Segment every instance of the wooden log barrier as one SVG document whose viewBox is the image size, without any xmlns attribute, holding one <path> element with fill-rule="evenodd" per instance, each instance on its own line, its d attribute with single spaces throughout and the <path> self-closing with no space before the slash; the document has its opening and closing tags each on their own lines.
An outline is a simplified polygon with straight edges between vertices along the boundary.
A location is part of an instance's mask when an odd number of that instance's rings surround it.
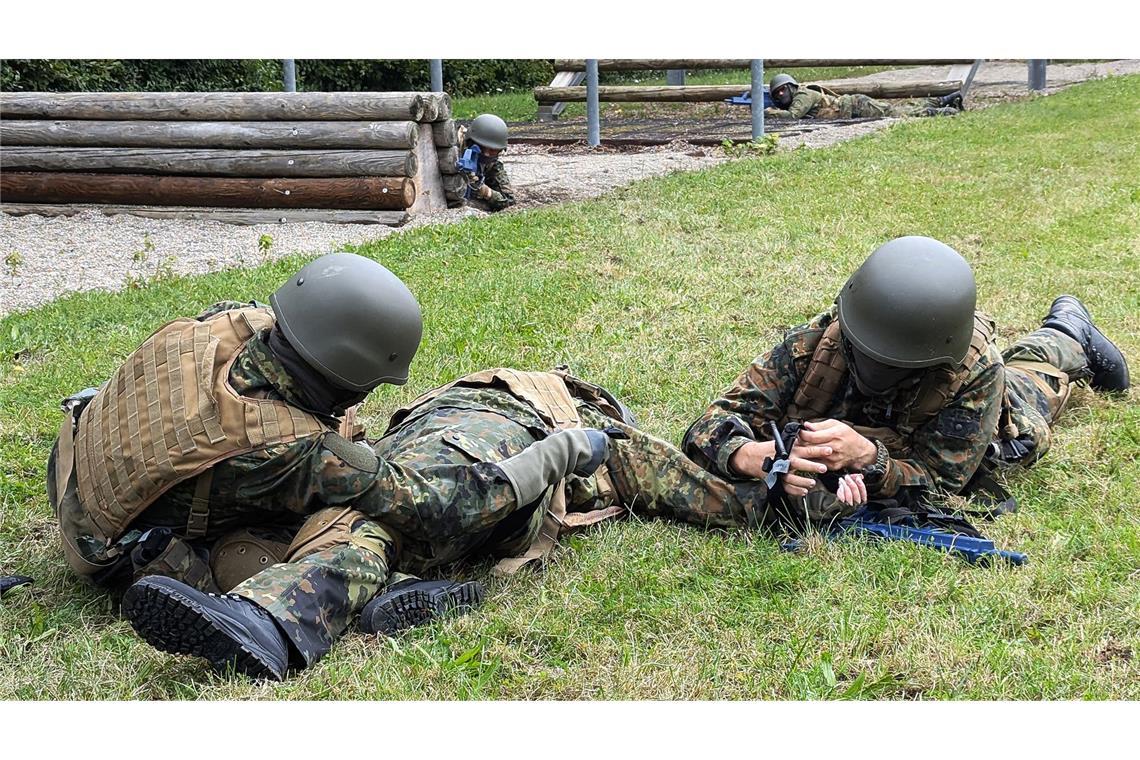
<svg viewBox="0 0 1140 760">
<path fill-rule="evenodd" d="M 5 202 L 51 204 L 84 203 L 161 206 L 189 206 L 202 205 L 245 208 L 295 208 L 400 210 L 409 208 L 416 199 L 415 183 L 410 179 L 375 177 L 246 179 L 248 178 L 5 172 L 0 175 L 0 194 Z"/>
<path fill-rule="evenodd" d="M 415 151 L 329 150 L 249 150 L 189 149 L 5 147 L 0 153 L 0 168 L 4 171 L 26 171 L 230 176 L 243 177 L 325 177 L 380 176 L 411 177 L 418 171 L 418 160 Z"/>
<path fill-rule="evenodd" d="M 462 198 L 465 192 L 467 183 L 465 178 L 461 175 L 457 174 L 443 175 L 442 182 L 445 193 L 450 200 L 454 195 Z"/>
<path fill-rule="evenodd" d="M 453 146 L 449 148 L 440 148 L 438 151 L 438 166 L 439 170 L 442 175 L 450 175 L 458 173 L 457 163 L 460 157 L 459 147 Z"/>
<path fill-rule="evenodd" d="M 435 146 L 446 148 L 457 144 L 458 127 L 454 120 L 447 120 L 432 123 L 433 139 Z"/>
<path fill-rule="evenodd" d="M 0 203 L 0 212 L 16 216 L 33 214 L 51 217 L 71 216 L 88 211 L 94 211 L 108 215 L 124 214 L 155 219 L 174 219 L 218 222 L 239 225 L 255 225 L 311 222 L 381 224 L 398 227 L 409 219 L 409 213 L 402 211 L 294 209 L 284 210 L 246 209 L 215 209 L 200 207 L 149 208 L 134 206 L 95 206 Z"/>
<path fill-rule="evenodd" d="M 445 121 L 451 118 L 451 105 L 450 96 L 446 93 L 440 93 L 432 92 L 421 94 L 424 105 L 424 114 L 418 121 L 425 122 L 434 122 Z"/>
<path fill-rule="evenodd" d="M 416 121 L 359 121 L 325 122 L 292 121 L 272 122 L 121 121 L 0 119 L 0 144 L 8 146 L 207 148 L 300 148 L 409 150 L 415 147 L 418 133 Z"/>
<path fill-rule="evenodd" d="M 747 90 L 747 85 L 710 85 L 706 86 L 603 86 L 598 88 L 600 101 L 609 102 L 716 102 L 738 95 Z M 914 98 L 948 94 L 961 88 L 961 81 L 928 81 L 907 83 L 836 83 L 826 85 L 827 89 L 837 94 L 864 94 L 874 98 L 893 99 Z M 534 95 L 539 104 L 558 102 L 580 102 L 586 100 L 586 87 L 535 87 Z"/>
<path fill-rule="evenodd" d="M 752 62 L 748 59 L 598 59 L 599 71 L 629 71 L 683 69 L 749 69 Z M 764 68 L 770 70 L 782 68 L 880 66 L 945 65 L 972 64 L 973 59 L 764 59 Z M 553 70 L 577 72 L 585 71 L 585 61 L 581 59 L 556 59 Z"/>
<path fill-rule="evenodd" d="M 400 92 L 300 92 L 248 93 L 242 92 L 198 93 L 61 93 L 15 92 L 0 94 L 0 117 L 7 119 L 48 119 L 237 121 L 294 120 L 339 121 L 422 121 L 425 113 L 425 97 L 422 93 Z M 429 93 L 438 119 L 445 107 L 450 115 L 450 101 L 445 94 Z"/>
</svg>

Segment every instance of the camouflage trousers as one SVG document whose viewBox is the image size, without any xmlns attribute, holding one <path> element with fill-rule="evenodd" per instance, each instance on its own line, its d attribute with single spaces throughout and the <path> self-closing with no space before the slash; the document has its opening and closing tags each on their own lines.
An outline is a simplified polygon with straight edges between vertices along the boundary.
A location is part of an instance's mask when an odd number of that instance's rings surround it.
<svg viewBox="0 0 1140 760">
<path fill-rule="evenodd" d="M 395 581 L 390 572 L 396 541 L 389 531 L 359 512 L 330 507 L 311 515 L 291 545 L 285 562 L 273 565 L 238 585 L 230 593 L 249 599 L 270 613 L 308 666 L 320 659 L 347 628 L 352 619 L 375 594 L 387 584 Z"/>
<path fill-rule="evenodd" d="M 309 666 L 323 656 L 375 593 L 404 575 L 388 576 L 393 566 L 419 573 L 432 569 L 434 563 L 410 550 L 399 554 L 400 536 L 356 511 L 342 516 L 330 527 L 313 523 L 330 520 L 337 510 L 326 510 L 313 516 L 290 548 L 289 562 L 277 564 L 239 585 L 231 592 L 248 599 L 270 612 Z M 569 477 L 565 483 L 567 512 L 581 512 L 618 504 L 641 516 L 678 520 L 707 528 L 761 527 L 774 524 L 766 508 L 767 491 L 762 481 L 728 482 L 700 468 L 671 444 L 616 421 L 586 403 L 577 407 L 585 427 L 620 426 L 630 439 L 615 441 L 600 477 Z M 443 488 L 436 497 L 452 511 L 468 511 L 470 516 L 451 515 L 450 526 L 478 525 L 496 538 L 472 549 L 473 555 L 516 556 L 523 553 L 537 537 L 551 499 L 549 491 L 536 509 L 505 511 L 480 503 L 457 501 Z M 480 436 L 490 444 L 494 432 L 486 427 L 486 415 L 478 414 Z M 466 537 L 435 534 L 432 543 L 461 544 Z M 436 465 L 435 477 L 442 483 L 462 483 L 462 477 L 447 478 Z M 493 511 L 506 532 L 487 525 L 487 513 Z M 517 435 L 516 425 L 502 417 L 504 430 Z M 430 505 L 419 505 L 428 515 L 438 511 Z M 307 535 L 323 529 L 316 543 Z M 514 514 L 526 518 L 509 523 Z M 439 552 L 449 560 L 459 558 Z"/>
<path fill-rule="evenodd" d="M 1086 355 L 1080 344 L 1069 336 L 1050 328 L 1041 328 L 1023 338 L 1004 351 L 1006 400 L 1008 407 L 1008 419 L 1002 420 L 1001 438 L 1017 438 L 1031 452 L 1022 464 L 1029 464 L 1044 455 L 1050 447 L 1053 427 L 1067 402 L 1072 384 L 1090 377 Z"/>
<path fill-rule="evenodd" d="M 761 480 L 727 481 L 702 468 L 671 444 L 639 430 L 615 421 L 588 405 L 581 405 L 578 410 L 585 426 L 602 428 L 609 426 L 620 428 L 629 436 L 629 440 L 614 440 L 604 469 L 613 485 L 614 495 L 607 497 L 590 487 L 598 480 L 571 479 L 568 506 L 569 511 L 608 500 L 640 516 L 680 521 L 706 528 L 727 529 L 743 527 L 772 528 L 776 519 L 767 509 L 767 489 Z"/>
<path fill-rule="evenodd" d="M 940 99 L 935 97 L 925 98 L 919 101 L 895 105 L 885 101 L 877 100 L 863 94 L 841 95 L 837 104 L 840 118 L 897 117 L 906 117 L 936 115 L 951 115 L 958 112 L 953 108 L 944 108 L 940 106 Z"/>
</svg>

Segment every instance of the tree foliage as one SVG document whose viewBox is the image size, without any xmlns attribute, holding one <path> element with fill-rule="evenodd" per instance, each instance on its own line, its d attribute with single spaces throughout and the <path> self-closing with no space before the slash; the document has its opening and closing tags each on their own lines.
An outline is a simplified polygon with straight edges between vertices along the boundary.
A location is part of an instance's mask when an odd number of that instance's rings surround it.
<svg viewBox="0 0 1140 760">
<path fill-rule="evenodd" d="M 282 64 L 279 60 L 235 60 L 231 59 L 169 60 L 10 59 L 0 62 L 0 89 L 7 91 L 77 92 L 90 91 L 276 91 L 283 88 Z M 427 90 L 430 86 L 429 60 L 306 59 L 296 61 L 298 89 L 312 91 L 380 91 Z M 554 74 L 551 60 L 488 59 L 470 60 L 457 59 L 444 61 L 444 89 L 457 96 L 527 88 L 548 83 Z"/>
</svg>

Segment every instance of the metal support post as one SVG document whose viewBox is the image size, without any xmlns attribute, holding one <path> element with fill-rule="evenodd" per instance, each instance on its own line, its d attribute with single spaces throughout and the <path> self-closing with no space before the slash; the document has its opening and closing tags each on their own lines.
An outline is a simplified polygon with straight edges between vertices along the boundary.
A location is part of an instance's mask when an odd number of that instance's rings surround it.
<svg viewBox="0 0 1140 760">
<path fill-rule="evenodd" d="M 443 92 L 443 86 L 442 59 L 430 59 L 430 67 L 431 91 L 436 92 Z"/>
<path fill-rule="evenodd" d="M 685 83 L 685 79 L 686 73 L 684 69 L 669 69 L 667 72 L 667 85 L 672 86 L 683 86 Z"/>
<path fill-rule="evenodd" d="M 1046 67 L 1047 61 L 1043 59 L 1030 59 L 1028 71 L 1028 86 L 1030 90 L 1039 92 L 1045 90 L 1046 86 Z"/>
<path fill-rule="evenodd" d="M 294 59 L 282 59 L 283 67 L 284 89 L 287 92 L 296 92 L 296 78 L 295 63 Z"/>
<path fill-rule="evenodd" d="M 752 137 L 753 141 L 761 139 L 764 134 L 763 59 L 751 59 L 751 105 L 752 127 Z"/>
<path fill-rule="evenodd" d="M 586 59 L 587 98 L 588 146 L 595 147 L 600 145 L 600 121 L 598 79 L 598 64 L 597 59 Z"/>
</svg>

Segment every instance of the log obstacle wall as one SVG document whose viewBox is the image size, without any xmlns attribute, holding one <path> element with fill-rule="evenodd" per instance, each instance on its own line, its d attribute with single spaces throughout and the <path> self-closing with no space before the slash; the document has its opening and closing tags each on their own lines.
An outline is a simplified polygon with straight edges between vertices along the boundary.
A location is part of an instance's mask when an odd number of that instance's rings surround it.
<svg viewBox="0 0 1140 760">
<path fill-rule="evenodd" d="M 457 134 L 447 93 L 1 93 L 0 100 L 0 210 L 10 213 L 74 214 L 76 204 L 96 204 L 107 213 L 132 213 L 159 218 L 210 218 L 242 224 L 319 220 L 400 224 L 411 216 L 462 203 L 463 183 L 456 182 Z"/>
</svg>

